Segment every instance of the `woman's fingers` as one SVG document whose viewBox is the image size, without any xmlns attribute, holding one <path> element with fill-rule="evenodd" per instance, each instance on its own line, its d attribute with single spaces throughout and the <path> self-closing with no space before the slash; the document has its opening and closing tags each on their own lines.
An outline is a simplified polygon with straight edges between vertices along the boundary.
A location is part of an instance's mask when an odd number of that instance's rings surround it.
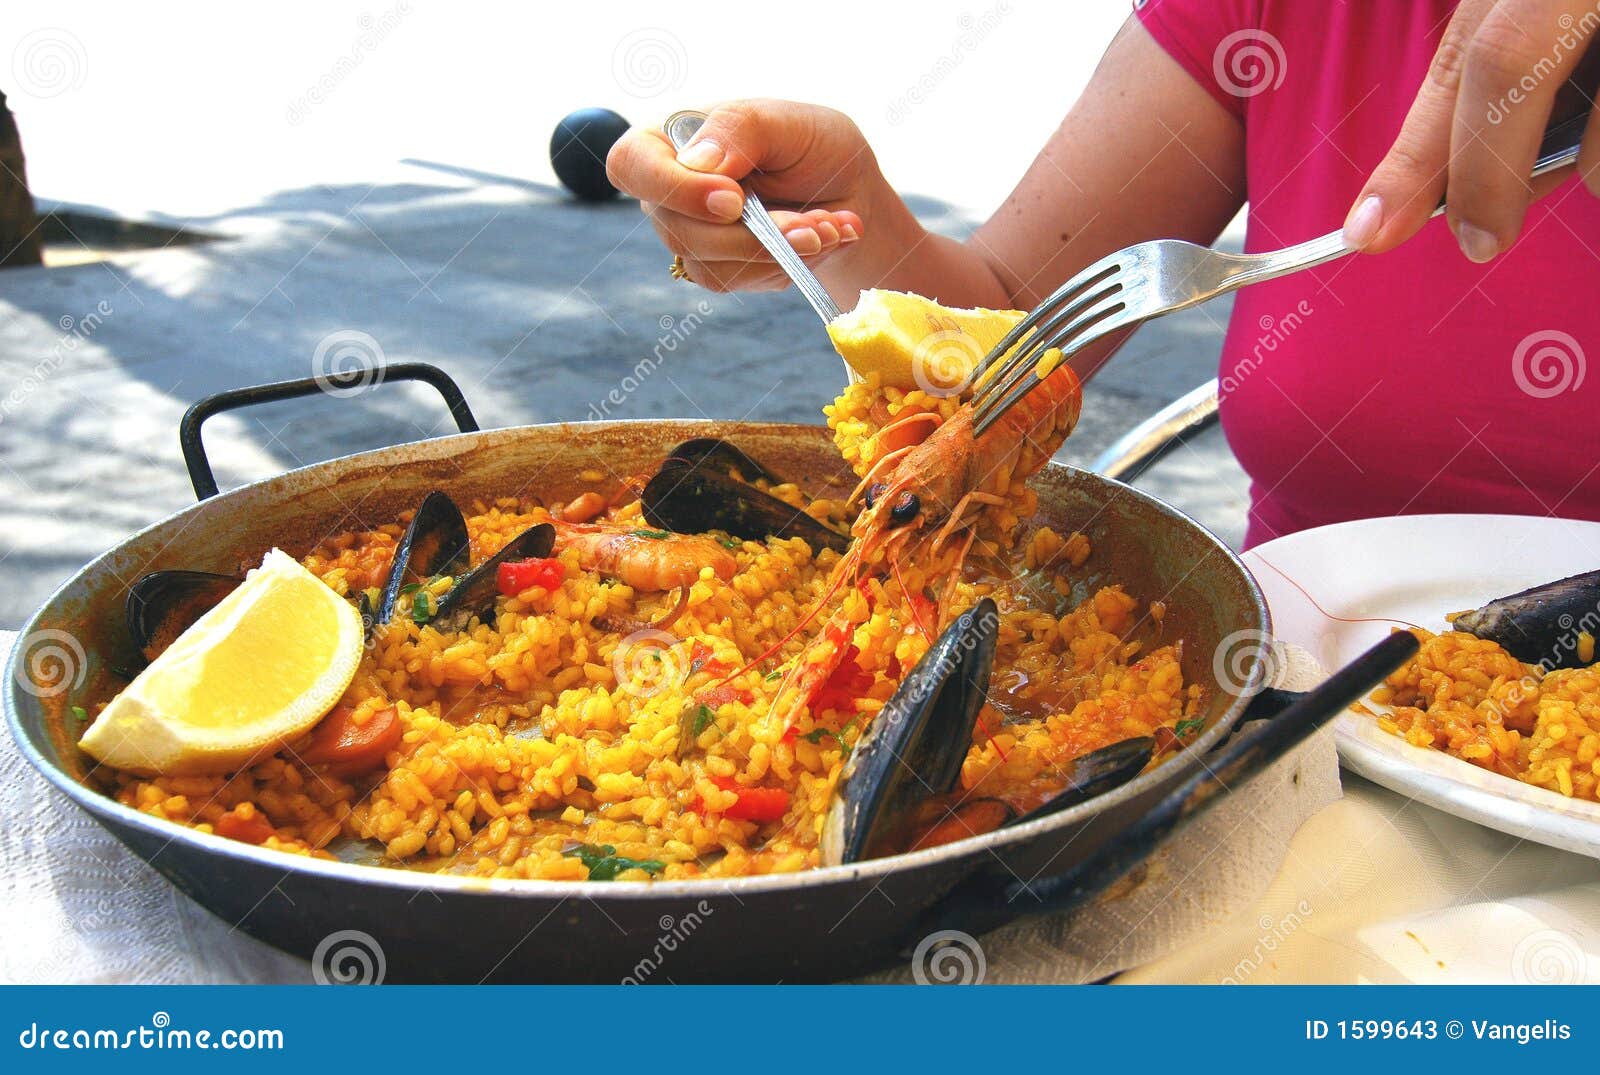
<svg viewBox="0 0 1600 1075">
<path fill-rule="evenodd" d="M 1371 254 L 1390 250 L 1418 232 L 1447 193 L 1449 223 L 1465 255 L 1478 263 L 1489 260 L 1516 240 L 1530 201 L 1562 181 L 1551 176 L 1530 183 L 1530 172 L 1559 90 L 1581 61 L 1596 29 L 1591 0 L 1463 0 L 1454 14 L 1425 81 L 1395 143 L 1355 201 L 1344 223 L 1347 244 Z M 1600 158 L 1595 136 L 1600 126 L 1592 117 L 1579 163 L 1590 162 L 1586 182 L 1600 192 L 1600 175 L 1591 174 Z"/>
<path fill-rule="evenodd" d="M 1397 139 L 1354 202 L 1344 224 L 1346 245 L 1370 253 L 1382 253 L 1406 241 L 1427 223 L 1445 191 L 1454 118 L 1463 65 L 1473 34 L 1496 0 L 1462 0 L 1447 27 L 1424 82 L 1407 115 Z"/>
<path fill-rule="evenodd" d="M 607 160 L 607 175 L 614 187 L 642 201 L 663 206 L 683 215 L 714 223 L 737 222 L 743 203 L 743 194 L 734 178 L 685 168 L 678 160 L 676 152 L 664 133 L 654 129 L 635 127 L 626 132 L 610 150 Z"/>
<path fill-rule="evenodd" d="M 711 224 L 659 207 L 647 207 L 652 224 L 666 245 L 676 254 L 709 262 L 737 261 L 741 262 L 764 261 L 771 265 L 771 259 L 743 224 Z M 773 211 L 771 215 L 796 252 L 804 256 L 820 256 L 855 241 L 863 231 L 862 222 L 855 212 L 818 209 L 805 212 Z"/>
<path fill-rule="evenodd" d="M 714 292 L 751 291 L 778 291 L 788 286 L 789 281 L 773 262 L 705 262 L 685 255 L 684 265 L 687 278 L 692 282 Z"/>
<path fill-rule="evenodd" d="M 1530 174 L 1559 89 L 1581 59 L 1592 31 L 1592 20 L 1579 19 L 1590 7 L 1591 0 L 1502 0 L 1482 19 L 1467 49 L 1454 116 L 1448 184 L 1448 218 L 1464 253 L 1475 262 L 1486 262 L 1511 245 L 1519 233 L 1533 192 Z"/>
</svg>

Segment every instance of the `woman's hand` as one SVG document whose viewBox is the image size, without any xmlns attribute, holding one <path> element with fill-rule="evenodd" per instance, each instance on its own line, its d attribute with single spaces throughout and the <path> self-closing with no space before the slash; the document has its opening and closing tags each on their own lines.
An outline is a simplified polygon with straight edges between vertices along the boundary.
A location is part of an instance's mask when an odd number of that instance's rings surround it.
<svg viewBox="0 0 1600 1075">
<path fill-rule="evenodd" d="M 637 198 L 669 250 L 682 258 L 690 280 L 714 291 L 781 290 L 788 279 L 739 220 L 744 198 L 739 182 L 748 177 L 792 247 L 818 272 L 864 246 L 869 231 L 892 230 L 876 211 L 899 200 L 888 187 L 861 132 L 846 115 L 822 107 L 775 100 L 743 100 L 717 105 L 692 141 L 679 153 L 659 129 L 634 127 L 610 150 L 607 171 L 614 186 Z"/>
<path fill-rule="evenodd" d="M 1425 224 L 1448 189 L 1448 221 L 1464 254 L 1474 262 L 1487 262 L 1510 246 L 1520 232 L 1528 204 L 1567 178 L 1565 170 L 1529 181 L 1544 131 L 1570 79 L 1578 75 L 1576 88 L 1592 95 L 1597 85 L 1584 56 L 1600 27 L 1600 13 L 1593 0 L 1462 0 L 1451 20 L 1422 87 L 1394 144 L 1354 203 L 1344 226 L 1347 244 L 1370 253 L 1386 251 L 1409 239 Z M 1600 112 L 1591 112 L 1577 166 L 1589 190 L 1600 196 Z"/>
</svg>

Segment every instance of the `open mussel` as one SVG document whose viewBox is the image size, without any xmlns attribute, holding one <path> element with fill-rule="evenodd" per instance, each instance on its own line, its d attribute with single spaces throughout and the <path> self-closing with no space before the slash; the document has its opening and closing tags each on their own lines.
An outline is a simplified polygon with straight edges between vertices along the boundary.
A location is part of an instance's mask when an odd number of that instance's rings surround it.
<svg viewBox="0 0 1600 1075">
<path fill-rule="evenodd" d="M 396 549 L 392 567 L 378 603 L 376 619 L 378 623 L 388 623 L 392 618 L 401 593 L 409 585 L 421 585 L 440 575 L 458 575 L 466 569 L 469 555 L 469 538 L 464 518 L 454 501 L 441 491 L 429 492 L 420 504 Z"/>
<path fill-rule="evenodd" d="M 955 786 L 988 685 L 1000 620 L 995 603 L 986 597 L 952 623 L 908 674 L 856 744 L 839 778 L 820 839 L 824 864 L 836 865 L 893 853 L 908 846 L 918 807 L 931 796 L 946 793 Z"/>
<path fill-rule="evenodd" d="M 783 484 L 784 480 L 738 447 L 720 438 L 707 437 L 690 439 L 679 444 L 668 453 L 666 463 L 688 465 L 697 470 L 714 471 L 747 483 L 764 481 L 771 485 Z"/>
<path fill-rule="evenodd" d="M 459 616 L 481 615 L 492 606 L 498 593 L 498 569 L 502 564 L 519 560 L 549 557 L 555 542 L 555 529 L 550 523 L 540 523 L 528 528 L 510 541 L 496 553 L 460 577 L 448 592 L 439 599 L 433 617 L 435 623 Z"/>
<path fill-rule="evenodd" d="M 843 553 L 849 546 L 849 536 L 824 525 L 801 510 L 748 483 L 757 478 L 779 484 L 777 477 L 735 447 L 713 438 L 700 438 L 676 447 L 641 493 L 641 506 L 646 520 L 653 526 L 678 533 L 701 533 L 719 529 L 737 538 L 759 540 L 771 536 L 803 539 L 815 549 L 830 548 Z"/>
<path fill-rule="evenodd" d="M 1075 759 L 1066 783 L 1026 812 L 996 798 L 959 796 L 955 789 L 987 689 L 999 623 L 996 604 L 986 597 L 951 625 L 910 672 L 858 741 L 838 781 L 820 841 L 824 864 L 838 865 L 910 850 L 919 850 L 1040 818 L 1073 807 L 1128 782 L 1145 769 L 1155 754 L 1156 740 L 1143 736 L 1115 743 Z"/>
<path fill-rule="evenodd" d="M 1491 601 L 1478 609 L 1458 615 L 1452 619 L 1453 628 L 1496 643 L 1517 659 L 1550 670 L 1588 666 L 1596 660 L 1595 639 L 1600 636 L 1600 571 L 1591 571 L 1537 586 Z"/>
<path fill-rule="evenodd" d="M 238 587 L 242 580 L 233 576 L 189 570 L 161 570 L 145 574 L 130 587 L 126 602 L 126 618 L 134 642 L 146 661 L 151 661 L 190 626 Z"/>
</svg>

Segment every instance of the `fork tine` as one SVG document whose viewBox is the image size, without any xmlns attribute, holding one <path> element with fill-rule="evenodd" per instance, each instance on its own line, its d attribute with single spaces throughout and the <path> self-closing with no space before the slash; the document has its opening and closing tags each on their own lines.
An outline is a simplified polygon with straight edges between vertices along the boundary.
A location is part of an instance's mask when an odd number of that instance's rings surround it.
<svg viewBox="0 0 1600 1075">
<path fill-rule="evenodd" d="M 1099 323 L 1083 336 L 1072 342 L 1070 348 L 1064 348 L 1061 361 L 1049 376 L 1053 375 L 1068 358 L 1110 334 L 1136 323 L 1138 319 L 1129 317 L 1126 309 L 1121 315 Z M 1036 387 L 1039 381 L 1025 381 L 983 415 L 975 418 L 974 435 L 981 436 L 1019 401 Z"/>
<path fill-rule="evenodd" d="M 998 405 L 1006 409 L 1038 382 L 1033 373 L 1038 361 L 1052 348 L 1064 347 L 1071 341 L 1075 349 L 1082 344 L 1074 341 L 1079 334 L 1126 307 L 1115 290 L 1100 298 L 1098 303 L 1082 313 L 1068 325 L 1046 336 L 1042 331 L 1028 341 L 1027 351 L 1033 361 L 1008 363 L 1009 371 L 1003 380 L 996 380 L 986 384 L 974 403 L 975 419 L 985 429 L 990 422 L 989 415 Z"/>
<path fill-rule="evenodd" d="M 1061 285 L 1014 326 L 977 366 L 976 375 L 980 378 L 985 371 L 1009 351 L 1019 340 L 1036 326 L 1052 309 L 1073 298 L 1080 292 L 1098 282 L 1099 278 L 1119 267 L 1121 250 L 1092 264 Z"/>
<path fill-rule="evenodd" d="M 1014 382 L 1017 371 L 1027 369 L 1036 363 L 1039 355 L 1050 346 L 1038 347 L 1039 341 L 1056 331 L 1063 323 L 1076 319 L 1083 313 L 1121 290 L 1121 285 L 1113 280 L 1107 280 L 1108 286 L 1092 291 L 1085 297 L 1075 301 L 1041 323 L 1033 334 L 1021 342 L 999 367 L 978 373 L 975 377 L 975 404 L 980 407 L 996 398 L 997 385 Z"/>
</svg>

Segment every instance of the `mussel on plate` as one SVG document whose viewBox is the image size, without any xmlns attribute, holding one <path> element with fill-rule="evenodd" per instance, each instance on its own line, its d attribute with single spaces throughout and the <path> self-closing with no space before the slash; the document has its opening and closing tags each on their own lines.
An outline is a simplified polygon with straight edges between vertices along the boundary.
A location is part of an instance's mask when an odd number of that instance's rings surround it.
<svg viewBox="0 0 1600 1075">
<path fill-rule="evenodd" d="M 1490 601 L 1480 608 L 1451 617 L 1453 628 L 1496 643 L 1518 660 L 1542 666 L 1546 671 L 1587 666 L 1595 661 L 1595 639 L 1600 636 L 1600 571 L 1591 571 L 1547 583 Z"/>
</svg>

